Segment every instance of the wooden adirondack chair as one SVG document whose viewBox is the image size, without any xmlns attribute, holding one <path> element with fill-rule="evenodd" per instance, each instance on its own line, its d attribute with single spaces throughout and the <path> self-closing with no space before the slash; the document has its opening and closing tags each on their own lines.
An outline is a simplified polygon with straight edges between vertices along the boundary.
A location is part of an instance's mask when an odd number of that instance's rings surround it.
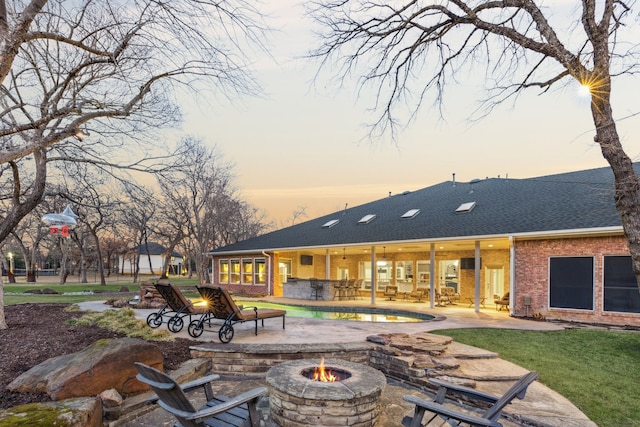
<svg viewBox="0 0 640 427">
<path fill-rule="evenodd" d="M 402 421 L 402 425 L 406 427 L 418 427 L 428 424 L 438 416 L 453 425 L 485 426 L 492 427 L 502 427 L 502 423 L 498 422 L 504 408 L 515 398 L 524 399 L 528 386 L 538 378 L 538 372 L 529 372 L 522 377 L 499 398 L 476 390 L 436 379 L 428 378 L 429 382 L 440 387 L 433 402 L 411 395 L 404 395 L 404 400 L 415 405 L 413 417 L 405 416 Z M 479 414 L 474 414 L 457 410 L 443 405 L 447 392 L 452 393 L 491 404 L 490 408 Z M 432 418 L 423 424 L 423 419 L 426 412 L 430 412 L 434 414 Z"/>
<path fill-rule="evenodd" d="M 196 286 L 202 297 L 207 303 L 207 312 L 198 319 L 191 322 L 188 327 L 188 334 L 195 338 L 199 337 L 205 329 L 205 325 L 211 325 L 214 318 L 225 321 L 218 330 L 218 335 L 221 342 L 226 343 L 230 342 L 234 335 L 233 325 L 237 323 L 242 323 L 250 321 L 255 321 L 255 335 L 258 335 L 258 323 L 259 319 L 264 327 L 264 319 L 282 317 L 283 330 L 285 327 L 285 322 L 286 310 L 251 307 L 238 307 L 226 289 L 220 287 L 208 286 Z"/>
<path fill-rule="evenodd" d="M 173 426 L 194 427 L 259 427 L 260 416 L 256 406 L 259 397 L 267 394 L 267 388 L 259 387 L 239 395 L 232 399 L 214 396 L 211 387 L 211 382 L 219 378 L 219 375 L 211 375 L 180 385 L 168 375 L 156 369 L 135 361 L 136 367 L 139 373 L 136 378 L 140 381 L 150 386 L 155 392 L 158 397 L 151 400 L 173 415 L 180 423 Z M 185 394 L 199 387 L 204 387 L 207 403 L 201 409 L 196 410 Z"/>
</svg>

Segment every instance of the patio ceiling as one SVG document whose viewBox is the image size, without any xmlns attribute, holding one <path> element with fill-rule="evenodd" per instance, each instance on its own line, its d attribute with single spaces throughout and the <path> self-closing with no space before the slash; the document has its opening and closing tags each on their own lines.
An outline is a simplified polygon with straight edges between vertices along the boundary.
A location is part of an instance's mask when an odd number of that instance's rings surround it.
<svg viewBox="0 0 640 427">
<path fill-rule="evenodd" d="M 325 255 L 328 249 L 330 255 L 355 255 L 370 254 L 373 245 L 377 255 L 382 256 L 383 252 L 388 255 L 401 252 L 430 252 L 430 247 L 432 242 L 403 242 L 391 243 L 379 243 L 366 245 L 338 246 L 340 247 L 304 248 L 297 251 L 306 254 L 321 255 Z M 436 252 L 441 251 L 471 251 L 475 250 L 475 240 L 452 240 L 450 241 L 434 242 Z M 480 250 L 505 250 L 509 248 L 509 240 L 505 238 L 500 239 L 489 239 L 480 241 Z"/>
</svg>

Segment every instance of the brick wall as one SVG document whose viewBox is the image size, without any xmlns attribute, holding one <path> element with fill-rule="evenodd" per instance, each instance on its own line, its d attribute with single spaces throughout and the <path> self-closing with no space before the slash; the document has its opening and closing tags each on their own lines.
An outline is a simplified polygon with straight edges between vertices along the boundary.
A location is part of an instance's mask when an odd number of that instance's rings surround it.
<svg viewBox="0 0 640 427">
<path fill-rule="evenodd" d="M 628 255 L 627 243 L 624 237 L 595 237 L 591 238 L 553 239 L 534 241 L 518 241 L 515 246 L 515 291 L 514 312 L 516 316 L 526 316 L 526 308 L 524 304 L 524 297 L 528 295 L 531 299 L 530 315 L 540 315 L 548 319 L 558 319 L 583 322 L 596 323 L 640 326 L 640 314 L 616 313 L 608 313 L 603 311 L 603 257 L 607 255 Z M 553 256 L 594 256 L 594 310 L 578 310 L 549 308 L 549 258 Z"/>
</svg>

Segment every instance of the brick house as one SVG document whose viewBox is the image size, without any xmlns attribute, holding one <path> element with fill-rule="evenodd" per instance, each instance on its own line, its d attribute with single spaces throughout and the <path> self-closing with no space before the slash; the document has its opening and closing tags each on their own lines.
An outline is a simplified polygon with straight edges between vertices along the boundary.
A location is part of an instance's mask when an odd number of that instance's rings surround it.
<svg viewBox="0 0 640 427">
<path fill-rule="evenodd" d="M 402 295 L 422 289 L 433 308 L 444 288 L 454 288 L 460 305 L 467 304 L 477 310 L 502 308 L 493 302 L 506 294 L 510 315 L 640 326 L 640 295 L 631 267 L 629 253 L 613 198 L 613 176 L 610 168 L 593 169 L 526 179 L 490 178 L 465 182 L 448 181 L 416 191 L 409 191 L 334 213 L 212 251 L 212 281 L 237 293 L 287 296 L 288 291 L 311 277 L 326 280 L 355 279 L 360 297 L 380 297 L 388 285 L 397 286 Z"/>
</svg>

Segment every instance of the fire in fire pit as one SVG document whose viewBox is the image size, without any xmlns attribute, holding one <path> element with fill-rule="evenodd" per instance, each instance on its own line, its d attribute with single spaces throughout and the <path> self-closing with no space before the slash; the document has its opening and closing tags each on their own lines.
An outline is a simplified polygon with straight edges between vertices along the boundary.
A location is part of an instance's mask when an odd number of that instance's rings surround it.
<svg viewBox="0 0 640 427">
<path fill-rule="evenodd" d="M 387 380 L 381 372 L 366 365 L 335 359 L 328 359 L 326 368 L 322 362 L 303 359 L 280 363 L 269 370 L 266 379 L 269 388 L 270 412 L 275 423 L 281 426 L 293 427 L 326 426 L 370 427 L 375 425 L 380 412 L 379 400 Z M 328 382 L 313 380 L 315 370 L 320 371 L 321 365 L 325 371 L 325 375 L 337 377 L 333 382 Z"/>
<path fill-rule="evenodd" d="M 303 376 L 314 381 L 327 382 L 332 382 L 341 381 L 347 379 L 351 377 L 351 372 L 338 368 L 330 367 L 325 368 L 324 359 L 323 357 L 320 363 L 317 367 L 313 368 L 305 369 L 301 372 Z"/>
</svg>

